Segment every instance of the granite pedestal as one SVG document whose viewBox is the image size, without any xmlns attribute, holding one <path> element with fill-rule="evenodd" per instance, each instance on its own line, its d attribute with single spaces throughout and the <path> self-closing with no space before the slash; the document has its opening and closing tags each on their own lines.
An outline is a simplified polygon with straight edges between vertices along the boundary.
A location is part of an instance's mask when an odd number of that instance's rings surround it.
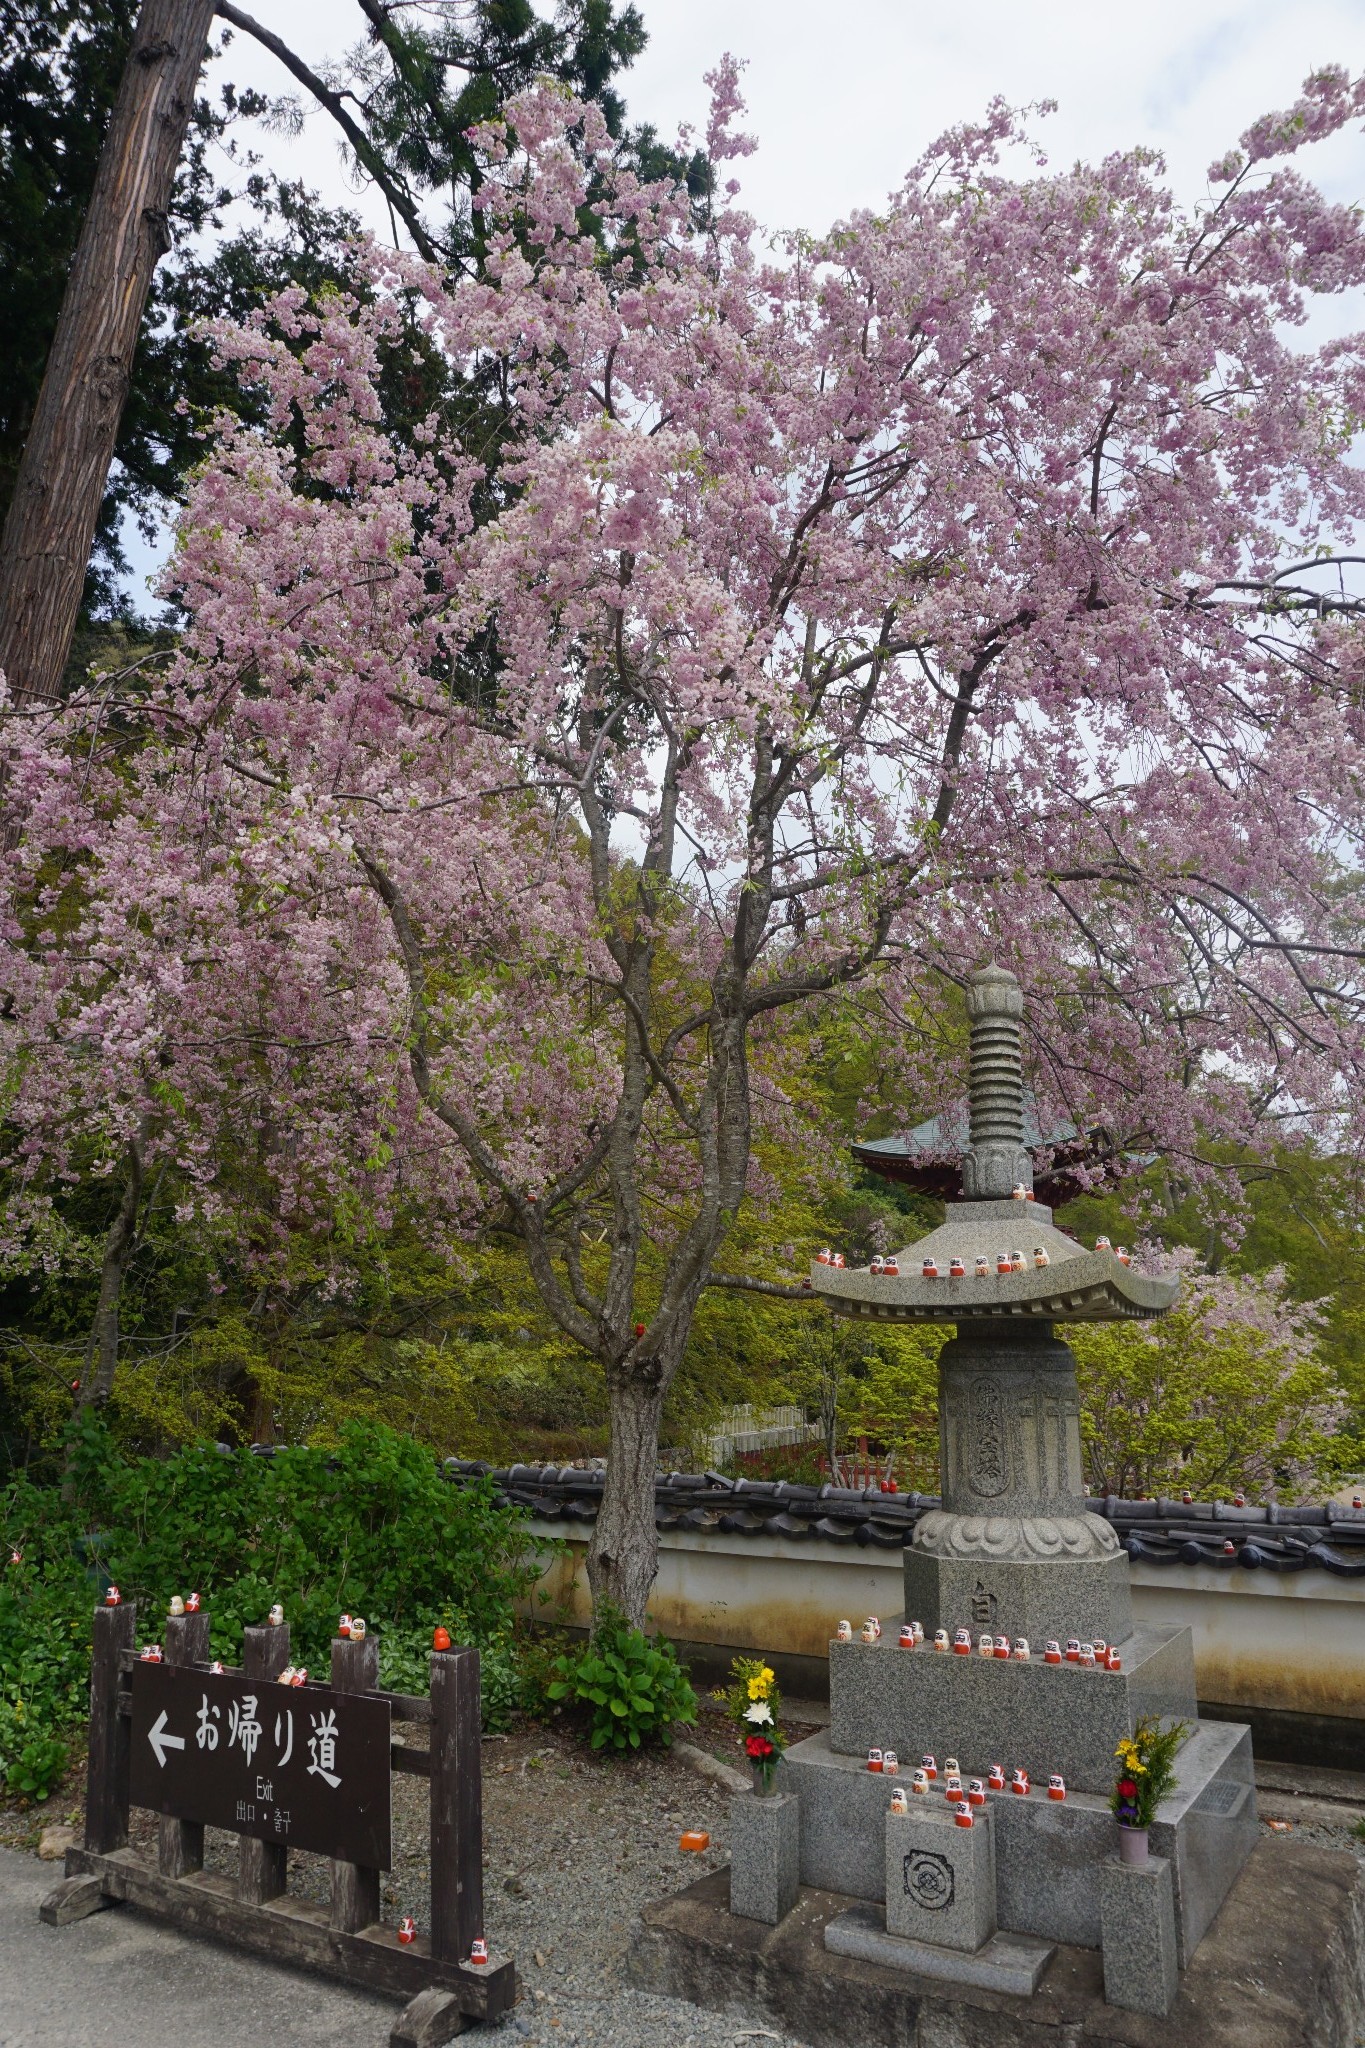
<svg viewBox="0 0 1365 2048">
<path fill-rule="evenodd" d="M 888 1811 L 885 1820 L 885 1924 L 887 1933 L 973 1954 L 996 1932 L 996 1873 L 991 1815 L 983 1811 L 972 1827 L 959 1827 L 945 1804 L 936 1808 L 917 1798 L 914 1810 L 903 1815 Z"/>
<path fill-rule="evenodd" d="M 987 1795 L 995 1848 L 997 1919 L 1002 1930 L 1097 1949 L 1102 1941 L 1098 1868 L 1115 1849 L 1116 1827 L 1105 1797 L 1070 1792 L 1062 1803 L 1048 1800 L 1045 1781 L 1024 1797 L 1007 1792 Z M 1233 1723 L 1201 1723 L 1177 1753 L 1177 1782 L 1160 1807 L 1151 1835 L 1152 1849 L 1172 1865 L 1178 1960 L 1185 1967 L 1258 1839 L 1249 1730 Z M 824 1731 L 788 1748 L 780 1767 L 778 1785 L 799 1795 L 801 1882 L 861 1900 L 883 1902 L 886 1890 L 883 1821 L 888 1796 L 885 1777 L 867 1771 L 864 1761 L 834 1752 Z M 964 1746 L 958 1753 L 965 1771 L 978 1769 Z"/>
<path fill-rule="evenodd" d="M 795 1904 L 799 1889 L 799 1802 L 791 1793 L 777 1793 L 764 1797 L 744 1792 L 731 1801 L 731 1913 L 776 1926 Z"/>
<path fill-rule="evenodd" d="M 831 1929 L 854 1914 L 860 1902 L 804 1886 L 795 1909 L 775 1928 L 728 1913 L 729 1874 L 722 1869 L 645 1907 L 626 1962 L 628 1981 L 640 1991 L 684 1999 L 727 2017 L 731 2033 L 747 2026 L 795 2036 L 812 2048 L 1346 2048 L 1365 2034 L 1365 1866 L 1348 1852 L 1319 1848 L 1295 1835 L 1262 1837 L 1187 1971 L 1165 2020 L 1119 2010 L 1105 2003 L 1100 1949 L 1057 1946 L 1030 1997 L 967 1979 L 952 1983 L 898 1966 L 907 1944 L 895 1943 L 893 1967 L 871 1945 L 837 1948 Z M 877 1939 L 880 1908 L 862 1903 L 862 1920 L 869 1945 Z"/>
<path fill-rule="evenodd" d="M 1171 1865 L 1163 1858 L 1150 1857 L 1144 1865 L 1127 1865 L 1109 1858 L 1099 1867 L 1105 2002 L 1117 2008 L 1164 2017 L 1176 1997 L 1179 1978 Z"/>
<path fill-rule="evenodd" d="M 1124 1667 L 1118 1672 L 1042 1663 L 1039 1644 L 1028 1664 L 939 1652 L 926 1645 L 912 1651 L 897 1647 L 897 1619 L 890 1619 L 879 1644 L 830 1643 L 831 1748 L 865 1759 L 868 1747 L 894 1747 L 907 1765 L 923 1752 L 957 1754 L 966 1770 L 984 1775 L 991 1761 L 1026 1768 L 1035 1779 L 1060 1771 L 1071 1788 L 1098 1793 L 1112 1787 L 1115 1747 L 1144 1714 L 1194 1723 L 1197 1711 L 1191 1634 L 1187 1628 L 1142 1628 L 1119 1645 Z"/>
<path fill-rule="evenodd" d="M 1127 1636 L 1133 1627 L 1128 1561 L 1123 1553 L 1068 1562 L 1060 1570 L 1040 1559 L 990 1555 L 944 1556 L 927 1554 L 911 1544 L 904 1553 L 904 1597 L 906 1614 L 920 1621 L 930 1639 L 936 1629 L 971 1626 L 974 1635 L 984 1628 L 1026 1637 L 1038 1656 L 1049 1636 L 1063 1642 L 1068 1635 L 1111 1641 Z"/>
</svg>

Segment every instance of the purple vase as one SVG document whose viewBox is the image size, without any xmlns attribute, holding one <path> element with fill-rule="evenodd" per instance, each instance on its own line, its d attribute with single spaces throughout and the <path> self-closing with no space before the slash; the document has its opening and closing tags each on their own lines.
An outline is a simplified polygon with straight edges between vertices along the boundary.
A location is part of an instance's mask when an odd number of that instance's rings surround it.
<svg viewBox="0 0 1365 2048">
<path fill-rule="evenodd" d="M 1120 1825 L 1118 1830 L 1119 1840 L 1119 1859 L 1121 1863 L 1133 1866 L 1145 1865 L 1148 1861 L 1149 1841 L 1149 1830 L 1144 1827 Z"/>
</svg>

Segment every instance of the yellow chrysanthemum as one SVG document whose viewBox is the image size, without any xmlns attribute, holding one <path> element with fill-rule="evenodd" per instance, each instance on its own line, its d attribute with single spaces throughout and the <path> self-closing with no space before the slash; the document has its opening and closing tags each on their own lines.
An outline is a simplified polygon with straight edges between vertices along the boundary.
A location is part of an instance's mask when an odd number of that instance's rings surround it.
<svg viewBox="0 0 1365 2048">
<path fill-rule="evenodd" d="M 769 1689 L 772 1675 L 766 1672 L 759 1676 L 752 1677 L 748 1683 L 748 1696 L 752 1702 L 766 1698 Z"/>
</svg>

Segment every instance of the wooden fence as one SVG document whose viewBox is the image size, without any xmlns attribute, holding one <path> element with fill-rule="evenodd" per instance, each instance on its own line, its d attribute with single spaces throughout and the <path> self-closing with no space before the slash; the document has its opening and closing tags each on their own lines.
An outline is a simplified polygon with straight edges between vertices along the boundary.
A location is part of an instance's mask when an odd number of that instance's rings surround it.
<svg viewBox="0 0 1365 2048">
<path fill-rule="evenodd" d="M 328 1906 L 288 1892 L 289 1843 L 240 1832 L 236 1878 L 204 1870 L 205 1822 L 180 1812 L 160 1812 L 156 1862 L 129 1846 L 130 1784 L 137 1670 L 134 1603 L 95 1610 L 85 1844 L 67 1852 L 65 1879 L 42 1901 L 42 1920 L 60 1927 L 118 1901 L 264 1957 L 407 2000 L 390 2036 L 391 2048 L 431 2048 L 458 2035 L 470 2020 L 497 2019 L 515 2000 L 515 1966 L 509 1957 L 469 1960 L 484 1938 L 479 1656 L 468 1646 L 432 1653 L 429 1698 L 379 1690 L 376 1639 L 333 1640 L 330 1686 L 280 1687 L 279 1698 L 319 1713 L 340 1694 L 385 1703 L 393 1721 L 430 1724 L 430 1748 L 390 1743 L 388 1769 L 430 1779 L 431 1925 L 404 1940 L 381 1916 L 381 1869 L 333 1856 Z M 215 1681 L 225 1699 L 233 1689 L 225 1680 L 272 1686 L 289 1664 L 289 1629 L 284 1625 L 245 1629 L 242 1666 Z M 209 1614 L 202 1612 L 166 1620 L 164 1663 L 204 1675 L 205 1711 L 210 1713 Z M 167 1743 L 183 1752 L 186 1740 L 166 1734 L 164 1713 L 145 1733 L 160 1759 Z"/>
</svg>

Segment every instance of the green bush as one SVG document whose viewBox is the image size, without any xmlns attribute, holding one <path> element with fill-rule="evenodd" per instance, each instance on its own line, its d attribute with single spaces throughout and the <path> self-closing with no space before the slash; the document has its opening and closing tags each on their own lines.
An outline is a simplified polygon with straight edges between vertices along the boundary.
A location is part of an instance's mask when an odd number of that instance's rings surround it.
<svg viewBox="0 0 1365 2048">
<path fill-rule="evenodd" d="M 272 1601 L 284 1604 L 295 1659 L 325 1677 L 338 1614 L 363 1613 L 379 1640 L 382 1679 L 397 1690 L 426 1691 L 432 1627 L 443 1620 L 456 1641 L 474 1641 L 482 1649 L 485 1719 L 501 1724 L 520 1701 L 520 1676 L 512 1624 L 514 1603 L 538 1575 L 522 1514 L 496 1504 L 490 1485 L 456 1486 L 445 1479 L 428 1450 L 379 1424 L 346 1424 L 335 1451 L 283 1447 L 268 1459 L 196 1445 L 165 1459 L 123 1456 L 99 1422 L 87 1422 L 74 1442 L 72 1499 L 19 1477 L 0 1496 L 0 1540 L 22 1560 L 0 1571 L 0 1780 L 13 1794 L 45 1798 L 65 1767 L 63 1737 L 85 1718 L 93 1608 L 110 1580 L 139 1605 L 138 1640 L 158 1640 L 170 1595 L 197 1590 L 210 1613 L 212 1652 L 227 1662 L 240 1662 L 242 1626 L 264 1620 Z"/>
<path fill-rule="evenodd" d="M 432 1628 L 443 1623 L 455 1644 L 477 1640 L 475 1632 L 457 1611 L 446 1605 L 417 1626 L 386 1629 L 380 1639 L 380 1683 L 389 1690 L 423 1694 L 428 1689 Z M 480 1645 L 481 1721 L 485 1731 L 496 1732 L 507 1728 L 515 1711 L 529 1705 L 520 1643 L 509 1627 L 502 1634 L 486 1637 Z"/>
<path fill-rule="evenodd" d="M 589 1710 L 590 1744 L 595 1749 L 634 1750 L 650 1738 L 670 1746 L 673 1724 L 695 1722 L 697 1707 L 695 1693 L 670 1644 L 660 1637 L 652 1641 L 639 1630 L 629 1626 L 621 1616 L 606 1610 L 600 1617 L 591 1639 L 577 1651 L 556 1658 L 546 1692 L 551 1701 L 572 1702 Z"/>
</svg>

